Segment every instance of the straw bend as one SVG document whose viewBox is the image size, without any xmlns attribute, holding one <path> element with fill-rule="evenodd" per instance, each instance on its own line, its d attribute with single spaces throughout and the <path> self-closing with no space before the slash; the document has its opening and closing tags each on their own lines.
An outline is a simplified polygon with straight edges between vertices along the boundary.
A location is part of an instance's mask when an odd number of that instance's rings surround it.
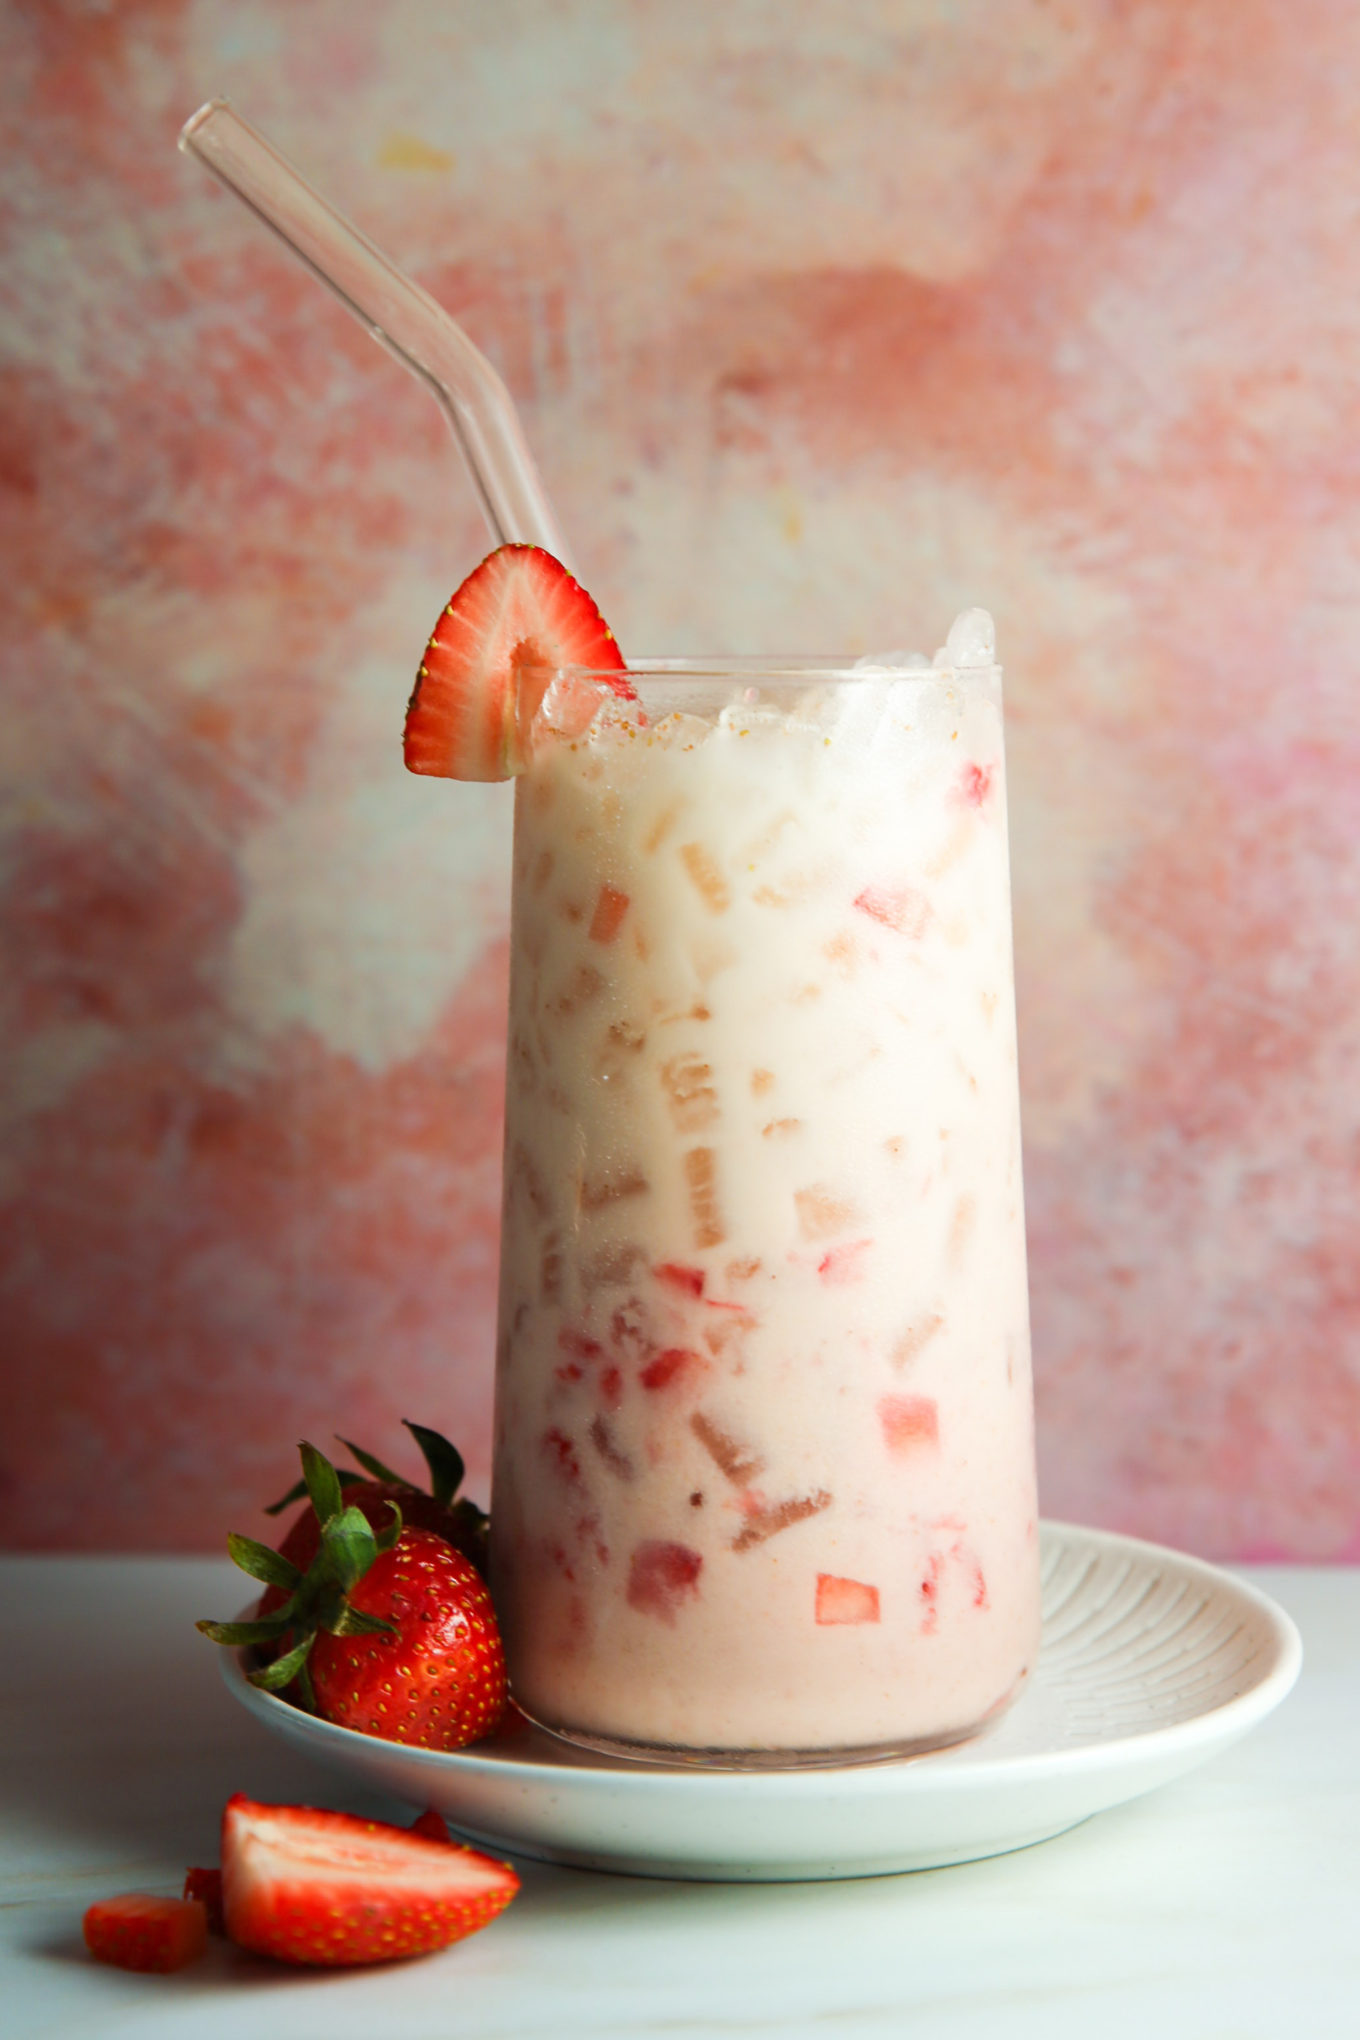
<svg viewBox="0 0 1360 2040">
<path fill-rule="evenodd" d="M 494 368 L 435 300 L 402 274 L 380 251 L 316 193 L 295 168 L 225 101 L 205 103 L 184 125 L 178 141 L 263 221 L 392 355 L 428 388 L 453 430 L 495 541 L 539 544 L 570 566 L 562 531 L 544 489 L 509 392 Z"/>
</svg>

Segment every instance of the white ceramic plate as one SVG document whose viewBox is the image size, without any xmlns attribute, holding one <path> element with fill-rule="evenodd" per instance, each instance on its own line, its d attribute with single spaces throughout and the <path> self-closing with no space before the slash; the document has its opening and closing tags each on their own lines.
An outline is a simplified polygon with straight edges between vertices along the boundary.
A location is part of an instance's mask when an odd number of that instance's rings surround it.
<svg viewBox="0 0 1360 2040">
<path fill-rule="evenodd" d="M 675 1768 L 596 1756 L 535 1730 L 503 1743 L 447 1755 L 403 1747 L 320 1721 L 249 1685 L 235 1653 L 222 1653 L 227 1685 L 271 1731 L 336 1771 L 416 1806 L 436 1805 L 461 1835 L 487 1849 L 600 1870 L 689 1879 L 761 1881 L 851 1877 L 942 1866 L 1010 1851 L 1045 1839 L 1169 1781 L 1231 1744 L 1282 1701 L 1298 1675 L 1303 1652 L 1295 1625 L 1268 1597 L 1201 1561 L 1124 1536 L 1047 1523 L 1042 1530 L 1043 1642 L 1037 1675 L 1028 1693 L 995 1727 L 965 1744 L 907 1761 L 795 1771 L 736 1772 Z"/>
</svg>

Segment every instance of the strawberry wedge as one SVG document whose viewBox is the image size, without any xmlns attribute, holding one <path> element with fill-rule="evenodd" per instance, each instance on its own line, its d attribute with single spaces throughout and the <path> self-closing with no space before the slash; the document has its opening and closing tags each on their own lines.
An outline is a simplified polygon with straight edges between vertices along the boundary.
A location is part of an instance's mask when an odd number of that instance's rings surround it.
<svg viewBox="0 0 1360 2040">
<path fill-rule="evenodd" d="M 511 1866 L 466 1847 L 435 1838 L 428 1823 L 417 1832 L 344 1814 L 299 1806 L 264 1805 L 237 1793 L 226 1803 L 222 1834 L 222 1876 L 227 1932 L 236 1944 L 298 1966 L 342 1967 L 412 1957 L 444 1947 L 484 1927 L 504 1909 L 520 1886 Z"/>
<path fill-rule="evenodd" d="M 618 645 L 591 597 L 554 557 L 539 547 L 513 544 L 494 551 L 461 585 L 444 609 L 427 646 L 407 712 L 404 739 L 405 766 L 414 773 L 466 780 L 499 781 L 526 769 L 531 726 L 556 667 L 581 667 L 606 675 L 606 685 L 622 698 L 635 699 Z"/>
</svg>

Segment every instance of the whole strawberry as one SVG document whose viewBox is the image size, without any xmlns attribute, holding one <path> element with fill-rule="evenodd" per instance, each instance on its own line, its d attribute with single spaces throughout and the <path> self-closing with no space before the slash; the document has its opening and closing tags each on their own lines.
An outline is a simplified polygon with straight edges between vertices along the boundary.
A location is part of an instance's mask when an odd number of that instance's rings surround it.
<svg viewBox="0 0 1360 2040">
<path fill-rule="evenodd" d="M 346 1501 L 336 1469 L 314 1446 L 301 1445 L 305 1484 L 319 1528 L 316 1555 L 305 1573 L 284 1554 L 242 1536 L 230 1535 L 227 1549 L 243 1571 L 277 1592 L 277 1606 L 250 1621 L 197 1624 L 201 1631 L 225 1647 L 285 1648 L 275 1661 L 247 1674 L 263 1690 L 292 1691 L 299 1704 L 329 1720 L 389 1739 L 446 1751 L 461 1747 L 494 1729 L 506 1706 L 507 1688 L 502 1646 L 486 1585 L 469 1561 L 433 1532 L 405 1529 L 399 1503 L 386 1502 L 388 1522 L 376 1532 L 363 1511 Z"/>
<path fill-rule="evenodd" d="M 374 1736 L 442 1751 L 456 1750 L 487 1735 L 500 1721 L 508 1696 L 503 1650 L 487 1587 L 467 1560 L 430 1531 L 404 1530 L 391 1549 L 380 1554 L 349 1595 L 349 1608 L 387 1621 L 395 1633 L 318 1634 L 308 1663 L 318 1711 L 324 1718 Z"/>
</svg>

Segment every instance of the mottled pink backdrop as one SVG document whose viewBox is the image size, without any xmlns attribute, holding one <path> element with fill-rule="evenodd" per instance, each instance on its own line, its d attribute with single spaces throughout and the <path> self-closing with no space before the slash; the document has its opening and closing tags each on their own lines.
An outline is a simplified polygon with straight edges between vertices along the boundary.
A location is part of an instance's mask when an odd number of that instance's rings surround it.
<svg viewBox="0 0 1360 2040">
<path fill-rule="evenodd" d="M 470 494 L 432 405 L 173 143 L 198 101 L 225 92 L 462 319 L 512 383 L 587 578 L 625 644 L 640 652 L 934 645 L 965 602 L 995 610 L 1008 684 L 1027 1169 L 1045 1509 L 1230 1556 L 1360 1557 L 1360 169 L 1360 11 L 1347 0 L 844 0 L 834 11 L 775 0 L 387 0 L 380 9 L 319 0 L 13 0 L 0 10 L 0 336 L 3 715 L 0 719 L 0 1342 L 4 1371 L 0 1528 L 16 1546 L 210 1546 L 290 1477 L 291 1441 L 342 1429 L 397 1457 L 402 1414 L 454 1431 L 485 1487 L 498 1176 L 508 792 L 408 780 L 396 744 L 406 692 L 439 602 L 486 548 Z"/>
</svg>

